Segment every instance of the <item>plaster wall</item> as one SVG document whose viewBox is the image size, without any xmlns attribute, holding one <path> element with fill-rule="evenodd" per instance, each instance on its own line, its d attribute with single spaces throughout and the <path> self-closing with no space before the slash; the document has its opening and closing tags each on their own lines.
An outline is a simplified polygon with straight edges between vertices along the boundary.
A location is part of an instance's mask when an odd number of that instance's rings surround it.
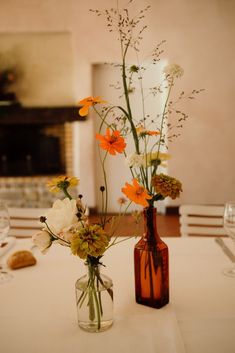
<svg viewBox="0 0 235 353">
<path fill-rule="evenodd" d="M 179 63 L 184 69 L 185 73 L 179 84 L 186 92 L 196 88 L 205 88 L 205 92 L 199 96 L 196 100 L 184 103 L 184 111 L 190 115 L 182 131 L 182 136 L 169 146 L 169 150 L 173 157 L 169 164 L 169 174 L 182 180 L 184 191 L 180 200 L 174 203 L 222 203 L 226 200 L 235 198 L 235 166 L 231 158 L 235 148 L 234 133 L 235 129 L 234 108 L 235 76 L 235 2 L 231 0 L 148 0 L 136 0 L 135 11 L 150 3 L 151 9 L 146 17 L 148 26 L 142 48 L 143 52 L 150 51 L 154 45 L 163 39 L 167 40 L 163 57 L 169 61 Z M 92 81 L 92 64 L 107 61 L 119 61 L 118 43 L 114 39 L 113 35 L 108 32 L 103 20 L 89 13 L 89 8 L 104 8 L 116 5 L 116 1 L 104 0 L 0 0 L 1 9 L 0 16 L 0 32 L 70 32 L 72 37 L 72 52 L 74 63 L 75 88 L 71 95 L 79 99 L 91 94 L 93 90 Z M 81 180 L 81 191 L 86 197 L 90 206 L 95 206 L 94 178 L 95 174 L 94 161 L 94 141 L 93 137 L 94 127 L 92 119 L 88 119 L 86 123 L 80 124 L 75 133 L 77 144 L 79 148 L 78 159 L 75 164 Z"/>
</svg>

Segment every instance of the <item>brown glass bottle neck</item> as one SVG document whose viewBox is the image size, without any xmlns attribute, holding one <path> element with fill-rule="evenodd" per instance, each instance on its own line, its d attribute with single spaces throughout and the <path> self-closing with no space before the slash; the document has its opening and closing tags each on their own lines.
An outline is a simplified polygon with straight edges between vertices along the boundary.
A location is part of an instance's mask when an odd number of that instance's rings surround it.
<svg viewBox="0 0 235 353">
<path fill-rule="evenodd" d="M 157 226 L 157 209 L 154 207 L 150 206 L 150 207 L 144 209 L 143 213 L 144 223 L 144 237 L 150 240 L 161 241 L 160 237 L 158 233 Z"/>
</svg>

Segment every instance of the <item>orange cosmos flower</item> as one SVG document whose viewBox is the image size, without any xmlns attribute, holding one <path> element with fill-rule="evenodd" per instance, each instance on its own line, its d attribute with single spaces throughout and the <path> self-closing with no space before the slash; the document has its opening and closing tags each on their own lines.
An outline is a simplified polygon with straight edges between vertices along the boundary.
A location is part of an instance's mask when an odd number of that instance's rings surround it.
<svg viewBox="0 0 235 353">
<path fill-rule="evenodd" d="M 139 125 L 141 126 L 136 127 L 136 131 L 138 135 L 142 137 L 147 135 L 152 136 L 161 134 L 160 133 L 160 131 L 158 131 L 146 130 L 143 125 Z"/>
<path fill-rule="evenodd" d="M 146 134 L 151 136 L 155 135 L 159 135 L 160 133 L 160 131 L 155 131 L 157 130 L 154 131 L 148 130 L 147 129 Z"/>
<path fill-rule="evenodd" d="M 79 104 L 83 106 L 79 111 L 80 116 L 84 116 L 88 115 L 89 109 L 90 107 L 100 103 L 106 103 L 106 101 L 102 100 L 100 96 L 94 97 L 90 96 L 86 98 L 80 101 L 79 100 Z"/>
<path fill-rule="evenodd" d="M 147 201 L 148 200 L 152 199 L 152 198 L 148 193 L 147 189 L 146 189 L 138 183 L 137 179 L 132 179 L 133 185 L 127 183 L 124 185 L 126 186 L 121 189 L 124 194 L 132 201 L 145 207 L 148 207 L 149 205 Z"/>
<path fill-rule="evenodd" d="M 124 138 L 120 136 L 120 132 L 118 130 L 112 131 L 112 135 L 110 132 L 110 130 L 108 127 L 105 135 L 96 134 L 96 139 L 100 140 L 100 146 L 102 149 L 107 150 L 110 154 L 114 155 L 117 153 L 115 152 L 121 153 L 123 152 L 126 146 L 126 144 Z"/>
</svg>

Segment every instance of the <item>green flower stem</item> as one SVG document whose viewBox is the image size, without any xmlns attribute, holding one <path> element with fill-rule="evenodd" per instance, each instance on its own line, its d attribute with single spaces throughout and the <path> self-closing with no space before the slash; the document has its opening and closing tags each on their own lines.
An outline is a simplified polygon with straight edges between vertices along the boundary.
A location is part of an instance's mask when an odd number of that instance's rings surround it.
<svg viewBox="0 0 235 353">
<path fill-rule="evenodd" d="M 87 296 L 87 291 L 85 292 L 86 291 L 82 292 L 82 293 L 77 302 L 77 306 L 78 304 L 80 309 L 81 308 Z M 80 302 L 80 306 L 79 304 Z"/>
<path fill-rule="evenodd" d="M 105 168 L 105 162 L 107 155 L 107 151 L 106 153 L 103 160 L 102 166 L 104 179 L 105 193 L 105 207 L 104 211 L 105 215 L 105 221 L 106 223 L 106 219 L 108 204 L 108 193 L 107 178 Z"/>
<path fill-rule="evenodd" d="M 138 154 L 140 154 L 139 141 L 135 126 L 133 120 L 130 104 L 128 90 L 128 88 L 126 80 L 126 70 L 125 65 L 126 67 L 125 58 L 126 52 L 125 52 L 123 57 L 122 70 L 122 76 L 123 82 L 124 94 L 127 106 L 127 111 L 120 106 L 117 107 L 124 113 L 128 120 L 130 124 L 135 146 L 136 152 Z M 148 190 L 148 180 L 144 171 L 144 167 L 140 167 L 140 171 L 143 184 L 145 185 Z M 126 50 L 129 49 L 127 45 Z"/>
<path fill-rule="evenodd" d="M 97 314 L 97 329 L 99 330 L 101 326 L 101 311 L 97 295 L 95 288 L 94 287 L 93 292 L 94 298 L 96 306 Z"/>
<path fill-rule="evenodd" d="M 105 289 L 106 289 L 112 300 L 113 302 L 113 290 L 111 288 L 107 288 L 105 285 L 105 284 L 100 276 L 99 272 L 97 269 L 96 274 L 98 280 Z M 100 297 L 101 299 L 101 296 Z"/>
<path fill-rule="evenodd" d="M 123 215 L 125 215 L 128 209 L 132 202 L 133 201 L 130 201 L 123 212 L 120 211 L 117 218 L 116 227 L 111 231 L 113 232 L 110 232 L 111 237 L 114 236 L 115 233 L 118 228 L 118 227 L 120 223 L 121 218 L 122 220 Z M 117 237 L 116 236 L 114 240 L 117 239 L 118 235 Z"/>
<path fill-rule="evenodd" d="M 108 152 L 106 152 L 102 162 L 101 164 L 102 168 L 103 175 L 104 179 L 105 193 L 105 197 L 104 206 L 102 203 L 103 219 L 103 224 L 102 222 L 103 229 L 104 229 L 106 222 L 107 215 L 108 201 L 108 192 L 107 181 L 107 177 L 105 167 L 105 162 Z"/>
<path fill-rule="evenodd" d="M 98 275 L 96 272 L 96 283 L 98 294 L 98 300 L 100 308 L 101 316 L 103 315 L 103 309 L 102 305 L 101 292 L 99 289 L 99 280 Z M 97 272 L 99 271 L 95 271 Z"/>
<path fill-rule="evenodd" d="M 136 149 L 136 153 L 140 154 L 139 147 L 139 143 L 138 138 L 133 120 L 132 114 L 129 97 L 128 91 L 128 87 L 126 77 L 127 79 L 126 72 L 126 57 L 128 49 L 130 45 L 130 39 L 128 42 L 125 46 L 124 50 L 123 43 L 122 34 L 119 28 L 119 35 L 121 47 L 122 63 L 122 79 L 124 91 L 124 94 L 126 102 L 127 108 L 127 112 L 121 107 L 119 105 L 119 109 L 124 112 L 125 115 L 130 123 L 133 136 Z M 119 14 L 119 7 L 117 2 L 117 8 Z"/>
<path fill-rule="evenodd" d="M 161 143 L 161 138 L 162 138 L 164 122 L 166 114 L 166 110 L 170 96 L 173 85 L 173 82 L 171 82 L 170 85 L 168 92 L 166 101 L 165 102 L 162 114 L 162 118 L 161 122 L 160 131 L 159 141 L 154 144 L 151 149 L 150 152 L 151 153 L 156 145 L 158 145 L 157 155 L 157 159 L 160 151 Z M 158 166 L 161 164 L 157 164 L 156 168 L 154 168 L 151 174 L 151 178 L 152 177 L 157 173 Z M 151 184 L 150 190 L 151 194 L 153 191 L 153 187 Z"/>
<path fill-rule="evenodd" d="M 131 167 L 129 167 L 131 173 L 133 178 L 135 178 L 133 171 Z M 123 151 L 125 157 L 127 157 L 127 155 L 124 149 L 124 153 Z"/>
<path fill-rule="evenodd" d="M 142 104 L 142 116 L 144 124 L 144 128 L 145 126 L 145 103 L 144 96 L 143 81 L 143 77 L 141 73 L 141 69 L 140 69 L 139 74 L 140 81 L 139 79 L 140 85 L 141 98 Z M 147 162 L 147 146 L 148 144 L 146 136 L 144 136 L 144 147 L 146 158 L 146 164 Z M 146 188 L 149 192 L 148 181 L 148 169 L 146 166 L 145 171 L 146 171 L 145 178 L 146 184 Z M 136 54 L 138 66 L 140 68 L 139 57 L 138 56 L 137 52 L 136 50 Z M 144 173 L 144 167 L 143 169 L 143 175 Z"/>
<path fill-rule="evenodd" d="M 102 115 L 95 107 L 93 104 L 93 108 L 95 112 L 100 118 L 102 122 L 101 123 L 99 129 L 99 133 L 100 133 L 104 123 L 108 128 L 109 126 L 110 125 L 106 122 L 106 118 L 108 114 L 113 108 L 112 106 L 110 109 L 109 108 L 104 117 Z"/>
<path fill-rule="evenodd" d="M 128 112 L 123 108 L 121 106 L 117 106 L 118 109 L 122 111 L 127 118 L 131 126 L 131 130 L 133 137 L 135 145 L 137 155 L 138 154 L 140 154 L 139 143 L 138 137 L 135 126 L 133 120 L 132 116 L 130 116 Z M 127 96 L 128 98 L 128 94 L 127 92 Z"/>
<path fill-rule="evenodd" d="M 95 289 L 94 290 L 92 286 L 89 289 L 89 299 L 88 303 L 89 309 L 89 317 L 90 321 L 94 321 L 95 317 L 95 313 L 94 302 L 93 297 Z"/>
<path fill-rule="evenodd" d="M 98 288 L 96 290 L 95 283 L 95 278 L 97 277 L 95 267 L 94 267 L 91 265 L 90 264 L 88 269 L 89 273 L 90 282 L 89 297 L 89 303 L 88 301 L 89 309 L 89 317 L 91 321 L 94 321 L 95 317 L 95 311 L 96 309 L 97 319 L 97 329 L 99 330 L 101 326 L 101 301 L 100 303 L 97 296 L 97 292 Z"/>
<path fill-rule="evenodd" d="M 100 216 L 101 224 L 104 228 L 105 220 L 103 219 L 104 211 L 104 193 L 105 192 L 101 191 L 101 214 Z"/>
<path fill-rule="evenodd" d="M 131 126 L 131 129 L 135 145 L 137 155 L 138 154 L 140 154 L 139 143 L 138 137 L 135 126 L 133 122 L 132 118 L 130 118 L 127 112 L 120 106 L 117 107 L 124 113 L 128 120 Z M 142 167 L 140 167 L 140 171 L 143 184 L 145 185 L 148 190 L 148 185 L 144 171 L 144 168 Z M 125 91 L 125 86 L 124 89 Z M 128 97 L 128 92 L 127 95 Z"/>
<path fill-rule="evenodd" d="M 147 174 L 147 167 L 146 169 L 146 173 L 145 175 L 145 171 L 143 167 L 140 167 L 140 171 L 142 179 L 142 182 L 144 186 L 145 186 L 148 191 L 149 191 L 148 180 L 146 176 Z"/>
<path fill-rule="evenodd" d="M 102 197 L 101 214 L 100 219 L 102 228 L 104 229 L 106 222 L 107 215 L 108 201 L 108 193 L 107 182 L 107 178 L 105 168 L 105 162 L 107 155 L 108 152 L 106 152 L 104 158 L 102 159 L 100 148 L 98 148 L 99 154 L 100 164 L 101 164 L 104 181 L 104 185 L 105 189 L 103 193 L 102 191 Z M 105 191 L 105 201 L 103 194 Z"/>
<path fill-rule="evenodd" d="M 106 250 L 113 246 L 122 242 L 130 239 L 134 237 L 135 236 L 128 236 L 130 237 L 125 237 L 124 239 L 117 241 L 115 240 L 119 237 L 115 237 L 114 241 L 106 248 Z"/>
<path fill-rule="evenodd" d="M 65 187 L 61 188 L 64 193 L 65 196 L 71 200 L 72 200 L 72 198 L 70 194 L 68 193 L 67 188 L 63 188 Z"/>
<path fill-rule="evenodd" d="M 64 239 L 59 236 L 54 234 L 48 225 L 46 221 L 44 223 L 46 226 L 48 230 L 48 231 L 53 238 L 57 240 L 58 239 L 62 241 L 66 246 L 70 247 L 71 243 L 70 245 L 70 242 Z"/>
<path fill-rule="evenodd" d="M 171 90 L 173 86 L 173 82 L 171 82 L 170 85 L 168 92 L 167 99 L 166 99 L 162 115 L 162 117 L 160 131 L 159 141 L 157 155 L 158 156 L 160 151 L 161 141 L 163 131 L 163 127 L 165 118 L 166 110 L 168 103 L 171 92 Z M 156 171 L 157 173 L 157 170 L 158 166 L 157 166 Z"/>
<path fill-rule="evenodd" d="M 105 192 L 101 191 L 102 195 L 101 193 L 102 200 L 101 198 L 101 210 L 100 221 L 103 228 L 104 226 L 104 222 L 103 218 L 104 212 L 104 193 Z M 103 169 L 103 163 L 102 159 L 101 152 L 100 148 L 98 147 L 99 158 L 101 167 L 102 167 L 102 171 Z"/>
</svg>

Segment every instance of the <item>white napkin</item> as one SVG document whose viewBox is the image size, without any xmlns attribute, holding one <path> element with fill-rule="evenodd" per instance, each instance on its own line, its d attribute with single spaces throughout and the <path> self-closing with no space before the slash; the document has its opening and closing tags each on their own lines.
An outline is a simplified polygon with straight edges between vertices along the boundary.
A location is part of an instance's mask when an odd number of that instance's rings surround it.
<svg viewBox="0 0 235 353">
<path fill-rule="evenodd" d="M 0 248 L 0 258 L 8 251 L 13 247 L 16 241 L 16 238 L 14 237 L 8 237 L 4 242 L 5 245 L 1 247 Z"/>
</svg>

